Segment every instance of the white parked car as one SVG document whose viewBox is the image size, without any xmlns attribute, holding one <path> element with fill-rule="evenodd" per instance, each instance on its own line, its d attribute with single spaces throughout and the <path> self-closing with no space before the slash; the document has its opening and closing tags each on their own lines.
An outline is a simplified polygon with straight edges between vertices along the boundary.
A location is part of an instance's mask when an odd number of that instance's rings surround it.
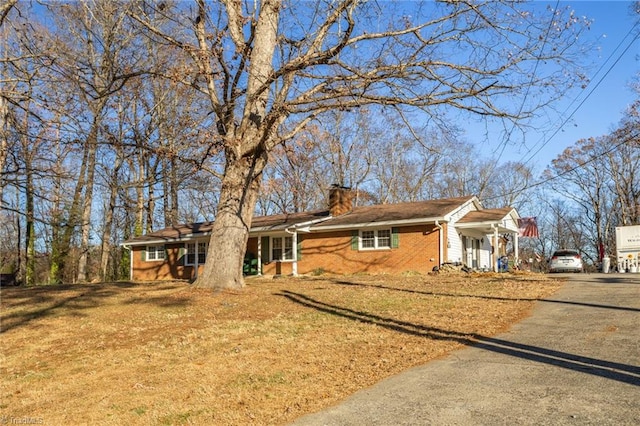
<svg viewBox="0 0 640 426">
<path fill-rule="evenodd" d="M 558 272 L 583 272 L 584 265 L 583 264 L 580 253 L 576 250 L 564 249 L 566 250 L 558 250 L 553 253 L 549 265 L 549 272 L 553 273 Z"/>
</svg>

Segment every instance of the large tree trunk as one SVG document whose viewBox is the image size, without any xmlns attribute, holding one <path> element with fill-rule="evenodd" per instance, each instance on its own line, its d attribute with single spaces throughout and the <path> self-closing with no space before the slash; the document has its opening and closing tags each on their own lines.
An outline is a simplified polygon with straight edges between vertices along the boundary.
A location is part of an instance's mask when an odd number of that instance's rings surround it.
<svg viewBox="0 0 640 426">
<path fill-rule="evenodd" d="M 123 161 L 120 151 L 116 155 L 115 163 L 112 174 L 112 180 L 110 186 L 110 192 L 108 205 L 106 207 L 105 214 L 104 227 L 102 239 L 101 255 L 100 268 L 101 280 L 104 281 L 110 278 L 108 272 L 109 261 L 111 253 L 111 234 L 113 223 L 114 212 L 117 207 L 118 183 L 119 170 Z"/>
<path fill-rule="evenodd" d="M 241 289 L 244 285 L 244 280 L 242 274 L 242 267 L 252 219 L 260 187 L 261 173 L 267 161 L 267 155 L 265 151 L 252 157 L 247 156 L 235 161 L 227 161 L 226 169 L 222 185 L 217 214 L 212 230 L 205 264 L 203 270 L 196 279 L 194 286 L 217 290 L 230 289 Z"/>
<path fill-rule="evenodd" d="M 33 180 L 33 171 L 31 154 L 25 151 L 25 178 L 26 182 L 25 188 L 26 208 L 25 244 L 25 264 L 26 268 L 24 281 L 26 285 L 34 285 L 36 280 L 35 259 L 35 230 L 34 197 L 35 192 Z M 28 144 L 25 144 L 26 151 Z"/>
<path fill-rule="evenodd" d="M 251 223 L 259 191 L 262 172 L 267 162 L 269 149 L 273 149 L 273 136 L 285 114 L 281 112 L 267 119 L 270 79 L 272 74 L 274 52 L 277 42 L 278 22 L 281 0 L 262 1 L 255 29 L 255 40 L 250 55 L 246 97 L 251 100 L 245 104 L 242 119 L 237 127 L 229 115 L 222 132 L 225 142 L 225 168 L 216 218 L 211 235 L 204 270 L 195 282 L 196 286 L 217 289 L 238 289 L 244 286 L 242 267 Z M 231 34 L 237 50 L 242 52 L 248 47 L 242 37 L 241 2 L 226 2 Z M 203 19 L 197 29 L 201 49 L 207 48 Z M 208 80 L 209 93 L 217 105 L 214 75 L 212 71 Z M 201 64 L 204 70 L 211 71 L 210 63 L 204 60 Z M 199 2 L 201 16 L 205 14 L 204 2 Z"/>
<path fill-rule="evenodd" d="M 50 280 L 52 284 L 61 284 L 67 278 L 75 282 L 74 274 L 67 274 L 67 264 L 73 263 L 72 254 L 72 243 L 76 229 L 80 224 L 81 217 L 80 210 L 85 182 L 87 163 L 87 157 L 88 153 L 85 148 L 83 158 L 75 187 L 71 205 L 68 209 L 66 220 L 62 216 L 62 214 L 56 214 L 56 220 L 62 220 L 57 224 L 63 229 L 57 232 L 59 237 L 52 242 L 52 253 L 50 265 Z"/>
</svg>

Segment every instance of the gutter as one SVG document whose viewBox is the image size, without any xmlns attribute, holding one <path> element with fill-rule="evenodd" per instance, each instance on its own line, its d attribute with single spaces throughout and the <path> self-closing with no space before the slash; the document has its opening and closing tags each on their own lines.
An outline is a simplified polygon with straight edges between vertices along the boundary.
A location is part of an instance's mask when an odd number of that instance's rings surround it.
<svg viewBox="0 0 640 426">
<path fill-rule="evenodd" d="M 446 220 L 446 218 L 440 217 L 435 218 L 426 218 L 399 220 L 382 221 L 359 223 L 336 225 L 323 226 L 314 230 L 319 231 L 328 231 L 349 229 L 358 228 L 366 228 L 387 227 L 398 226 L 415 225 L 428 224 L 436 222 L 436 223 L 440 220 Z M 330 217 L 330 219 L 334 219 L 334 217 Z"/>
<path fill-rule="evenodd" d="M 162 244 L 177 243 L 191 240 L 191 239 L 200 237 L 198 233 L 189 235 L 194 238 L 188 238 L 189 236 L 185 236 L 177 238 L 168 238 L 152 239 L 143 241 L 133 242 L 125 242 L 118 244 L 124 247 L 129 245 L 129 250 L 131 246 L 138 246 L 155 245 Z"/>
</svg>

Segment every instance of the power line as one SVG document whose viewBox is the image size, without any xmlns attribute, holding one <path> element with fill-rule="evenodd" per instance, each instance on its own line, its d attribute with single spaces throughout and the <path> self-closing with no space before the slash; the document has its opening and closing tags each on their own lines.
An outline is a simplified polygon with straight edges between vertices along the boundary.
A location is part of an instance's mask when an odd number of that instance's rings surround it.
<svg viewBox="0 0 640 426">
<path fill-rule="evenodd" d="M 573 167 L 558 174 L 526 186 L 520 189 L 494 196 L 483 198 L 486 200 L 496 199 L 508 195 L 514 195 L 526 190 L 541 186 L 575 171 L 599 159 L 603 156 L 614 152 L 624 145 L 640 137 L 640 132 L 637 132 L 625 138 L 620 142 L 612 146 L 606 150 L 590 157 L 585 161 Z"/>
<path fill-rule="evenodd" d="M 549 138 L 533 153 L 529 149 L 529 153 L 522 156 L 520 162 L 529 162 L 553 139 L 584 104 L 610 73 L 640 36 L 639 31 L 630 41 L 603 75 L 599 79 L 593 88 L 589 91 L 585 97 L 562 122 Z M 598 159 L 601 155 L 612 153 L 623 145 L 640 136 L 640 134 L 634 134 L 596 156 L 594 155 L 586 161 L 564 172 L 524 187 L 516 191 L 516 190 L 506 193 L 501 194 L 500 196 L 517 194 L 518 192 L 537 187 L 550 182 L 574 171 Z M 614 50 L 598 69 L 595 75 L 598 75 L 620 48 L 624 42 L 636 29 L 640 24 L 640 22 L 636 22 L 618 44 Z M 577 96 L 565 110 L 563 114 L 567 112 L 576 101 Z M 499 198 L 499 196 L 494 196 L 486 199 L 494 199 Z M 527 159 L 525 161 L 525 155 L 529 155 Z M 504 151 L 504 145 L 502 152 Z"/>
<path fill-rule="evenodd" d="M 529 153 L 522 156 L 520 161 L 525 163 L 531 161 L 562 129 L 591 96 L 622 58 L 640 36 L 640 31 L 631 40 L 604 74 L 597 82 L 593 88 L 589 91 L 585 97 L 561 123 L 546 141 L 533 153 L 529 149 Z M 628 36 L 637 28 L 640 23 L 636 23 L 623 38 L 618 45 L 598 70 L 595 75 L 599 73 L 610 60 Z M 578 97 L 576 97 L 563 112 L 563 116 L 567 112 L 576 101 Z M 528 158 L 525 161 L 525 156 L 530 154 Z M 539 141 L 536 145 L 541 142 Z"/>
</svg>

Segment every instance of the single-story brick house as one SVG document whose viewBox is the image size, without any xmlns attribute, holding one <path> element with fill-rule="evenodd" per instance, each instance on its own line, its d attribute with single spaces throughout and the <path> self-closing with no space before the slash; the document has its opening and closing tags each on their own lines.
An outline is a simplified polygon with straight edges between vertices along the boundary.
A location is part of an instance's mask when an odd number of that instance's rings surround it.
<svg viewBox="0 0 640 426">
<path fill-rule="evenodd" d="M 276 275 L 305 274 L 319 271 L 342 274 L 357 273 L 398 273 L 410 271 L 426 273 L 445 263 L 464 265 L 472 269 L 497 270 L 497 259 L 504 251 L 505 235 L 513 239 L 514 253 L 518 253 L 518 212 L 513 208 L 483 209 L 478 198 L 473 196 L 394 204 L 352 207 L 352 192 L 347 188 L 335 187 L 331 189 L 329 210 L 255 217 L 250 230 L 245 265 L 245 273 Z M 194 279 L 205 261 L 212 221 L 180 225 L 164 229 L 125 241 L 122 245 L 130 250 L 131 260 L 130 279 L 135 280 Z"/>
</svg>

